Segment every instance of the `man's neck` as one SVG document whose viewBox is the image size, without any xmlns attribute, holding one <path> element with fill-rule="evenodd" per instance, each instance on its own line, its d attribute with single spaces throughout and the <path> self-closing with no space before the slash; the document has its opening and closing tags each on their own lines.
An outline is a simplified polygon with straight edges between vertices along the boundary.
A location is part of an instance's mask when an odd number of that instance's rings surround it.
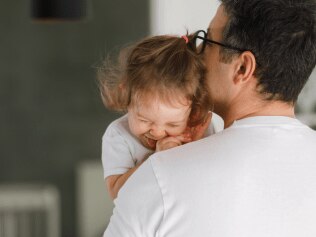
<svg viewBox="0 0 316 237">
<path fill-rule="evenodd" d="M 240 106 L 235 105 L 230 108 L 226 110 L 227 112 L 223 114 L 220 114 L 224 120 L 224 127 L 226 128 L 230 126 L 235 120 L 239 120 L 244 118 L 258 116 L 278 116 L 295 117 L 294 110 L 294 106 L 291 104 L 279 101 L 258 101 L 260 102 L 245 103 Z"/>
</svg>

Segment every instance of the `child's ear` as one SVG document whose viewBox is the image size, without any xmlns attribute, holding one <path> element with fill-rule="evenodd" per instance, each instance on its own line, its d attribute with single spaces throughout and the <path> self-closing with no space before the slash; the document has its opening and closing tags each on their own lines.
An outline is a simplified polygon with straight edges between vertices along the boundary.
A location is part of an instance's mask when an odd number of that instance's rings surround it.
<svg viewBox="0 0 316 237">
<path fill-rule="evenodd" d="M 256 68 L 256 61 L 255 57 L 252 52 L 248 51 L 243 51 L 238 58 L 236 65 L 236 72 L 234 80 L 235 83 L 244 83 L 249 81 L 253 76 L 254 72 Z"/>
</svg>

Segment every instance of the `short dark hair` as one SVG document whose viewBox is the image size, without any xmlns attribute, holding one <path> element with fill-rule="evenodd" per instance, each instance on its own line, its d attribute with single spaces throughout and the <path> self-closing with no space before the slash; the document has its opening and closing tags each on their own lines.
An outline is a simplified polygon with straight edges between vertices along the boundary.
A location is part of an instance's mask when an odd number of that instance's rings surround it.
<svg viewBox="0 0 316 237">
<path fill-rule="evenodd" d="M 254 53 L 257 63 L 257 67 L 255 74 L 258 79 L 258 88 L 260 93 L 264 94 L 266 99 L 274 99 L 294 103 L 313 70 L 316 62 L 316 28 L 315 24 L 316 12 L 316 0 L 221 0 L 224 10 L 228 16 L 228 22 L 223 33 L 223 43 L 247 49 Z M 229 60 L 236 53 L 226 49 L 222 49 L 221 53 L 224 60 Z"/>
</svg>

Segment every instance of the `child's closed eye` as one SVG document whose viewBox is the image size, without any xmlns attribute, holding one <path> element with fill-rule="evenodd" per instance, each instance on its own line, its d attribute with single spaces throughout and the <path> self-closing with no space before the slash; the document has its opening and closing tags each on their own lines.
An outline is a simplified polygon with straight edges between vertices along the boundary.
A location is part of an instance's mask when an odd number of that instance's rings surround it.
<svg viewBox="0 0 316 237">
<path fill-rule="evenodd" d="M 173 128 L 180 127 L 182 125 L 180 124 L 168 124 L 169 127 Z"/>
<path fill-rule="evenodd" d="M 150 121 L 142 119 L 139 119 L 140 122 L 148 124 L 151 123 Z"/>
</svg>

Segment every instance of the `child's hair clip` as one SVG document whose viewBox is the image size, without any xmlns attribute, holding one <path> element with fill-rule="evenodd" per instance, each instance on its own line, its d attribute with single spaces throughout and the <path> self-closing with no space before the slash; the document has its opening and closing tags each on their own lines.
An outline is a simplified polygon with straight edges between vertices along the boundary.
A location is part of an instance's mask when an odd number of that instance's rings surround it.
<svg viewBox="0 0 316 237">
<path fill-rule="evenodd" d="M 182 37 L 185 41 L 187 45 L 189 41 L 189 40 L 187 36 L 185 35 L 181 36 L 181 39 Z"/>
</svg>

